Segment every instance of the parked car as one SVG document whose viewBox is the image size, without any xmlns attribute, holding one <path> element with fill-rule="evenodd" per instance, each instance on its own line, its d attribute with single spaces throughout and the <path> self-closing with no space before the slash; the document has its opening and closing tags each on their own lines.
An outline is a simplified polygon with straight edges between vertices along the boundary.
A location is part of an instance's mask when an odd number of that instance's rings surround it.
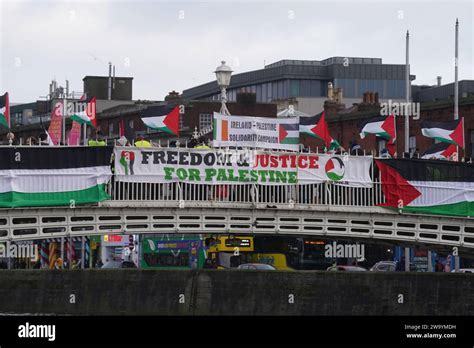
<svg viewBox="0 0 474 348">
<path fill-rule="evenodd" d="M 242 270 L 276 270 L 276 268 L 268 264 L 256 263 L 248 263 L 246 264 L 242 264 L 237 267 L 237 269 Z"/>
<path fill-rule="evenodd" d="M 459 273 L 474 273 L 474 269 L 472 268 L 460 268 L 458 272 Z M 450 272 L 457 272 L 454 269 Z"/>
<path fill-rule="evenodd" d="M 100 268 L 105 269 L 111 269 L 130 268 L 137 268 L 135 264 L 131 261 L 108 261 Z"/>
<path fill-rule="evenodd" d="M 340 265 L 336 265 L 328 268 L 327 267 L 327 271 L 348 271 L 363 272 L 368 270 L 366 269 L 358 266 Z"/>
<path fill-rule="evenodd" d="M 392 261 L 379 261 L 370 268 L 370 271 L 387 272 L 391 272 L 395 271 L 396 267 L 396 262 Z"/>
</svg>

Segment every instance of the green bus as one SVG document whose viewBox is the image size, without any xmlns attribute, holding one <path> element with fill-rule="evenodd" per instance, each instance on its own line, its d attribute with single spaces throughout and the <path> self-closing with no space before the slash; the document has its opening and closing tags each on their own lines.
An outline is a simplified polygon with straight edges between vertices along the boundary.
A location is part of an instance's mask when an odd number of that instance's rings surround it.
<svg viewBox="0 0 474 348">
<path fill-rule="evenodd" d="M 144 269 L 190 269 L 203 268 L 206 260 L 206 253 L 203 238 L 198 235 L 170 235 L 166 234 L 157 236 L 144 236 L 142 240 L 142 254 L 140 267 Z"/>
</svg>

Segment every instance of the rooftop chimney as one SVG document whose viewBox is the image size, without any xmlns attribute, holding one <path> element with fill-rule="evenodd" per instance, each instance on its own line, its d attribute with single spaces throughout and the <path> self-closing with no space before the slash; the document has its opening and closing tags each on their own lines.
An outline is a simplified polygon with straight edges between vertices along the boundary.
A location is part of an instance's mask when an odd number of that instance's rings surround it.
<svg viewBox="0 0 474 348">
<path fill-rule="evenodd" d="M 368 92 L 364 92 L 363 95 L 363 102 L 364 104 L 368 102 Z"/>
<path fill-rule="evenodd" d="M 437 86 L 441 86 L 442 81 L 442 77 L 441 76 L 437 76 Z"/>
</svg>

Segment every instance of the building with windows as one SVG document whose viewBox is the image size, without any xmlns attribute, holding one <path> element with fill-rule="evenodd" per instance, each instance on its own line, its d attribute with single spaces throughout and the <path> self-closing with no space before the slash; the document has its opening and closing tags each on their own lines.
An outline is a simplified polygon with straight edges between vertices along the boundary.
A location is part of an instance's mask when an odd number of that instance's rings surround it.
<svg viewBox="0 0 474 348">
<path fill-rule="evenodd" d="M 454 99 L 454 83 L 449 83 L 449 84 L 433 86 L 412 86 L 412 97 L 414 102 L 434 102 L 439 100 L 448 99 Z M 463 98 L 474 95 L 474 80 L 460 80 L 459 83 L 459 97 Z"/>
<path fill-rule="evenodd" d="M 222 103 L 214 101 L 198 100 L 187 101 L 175 96 L 171 99 L 166 97 L 164 102 L 138 102 L 133 105 L 121 105 L 105 110 L 98 115 L 98 126 L 109 139 L 118 139 L 120 123 L 124 128 L 124 133 L 128 140 L 132 140 L 141 135 L 148 139 L 156 142 L 161 140 L 165 145 L 168 141 L 174 141 L 179 140 L 183 145 L 186 140 L 190 140 L 196 131 L 202 134 L 209 139 L 212 135 L 211 128 L 214 111 L 219 113 Z M 141 119 L 141 115 L 149 106 L 153 106 L 157 115 L 166 115 L 177 105 L 182 105 L 184 109 L 184 113 L 180 115 L 180 138 L 176 137 L 163 132 L 155 131 L 145 127 Z M 276 117 L 277 111 L 276 104 L 270 103 L 257 103 L 254 98 L 241 98 L 246 100 L 244 101 L 240 99 L 236 102 L 228 102 L 227 106 L 231 114 L 236 115 L 241 115 L 265 117 Z"/>
<path fill-rule="evenodd" d="M 228 100 L 235 101 L 238 93 L 243 92 L 255 93 L 257 102 L 275 102 L 279 105 L 279 109 L 285 109 L 289 105 L 293 105 L 295 109 L 313 115 L 320 112 L 323 108 L 328 92 L 328 84 L 332 83 L 335 90 L 340 88 L 342 92 L 342 97 L 346 105 L 359 102 L 365 92 L 370 91 L 378 93 L 380 100 L 403 100 L 405 96 L 405 64 L 383 64 L 381 58 L 332 57 L 321 61 L 289 60 L 283 60 L 267 65 L 262 69 L 233 75 L 229 86 L 227 90 Z M 214 101 L 219 101 L 219 91 L 216 80 L 205 84 L 184 90 L 183 97 L 189 100 L 196 99 Z M 415 76 L 411 75 L 411 80 L 415 80 Z"/>
<path fill-rule="evenodd" d="M 380 115 L 381 106 L 379 101 L 370 97 L 370 93 L 366 93 L 360 102 L 346 108 L 339 103 L 328 101 L 325 104 L 326 117 L 331 135 L 346 149 L 350 148 L 351 143 L 356 142 L 368 153 L 374 150 L 379 152 L 387 146 L 386 140 L 370 135 L 361 140 L 359 133 L 362 123 L 366 120 Z M 410 153 L 417 153 L 421 154 L 437 142 L 433 139 L 423 136 L 421 132 L 421 123 L 426 120 L 431 121 L 444 122 L 453 120 L 454 100 L 451 96 L 433 101 L 425 101 L 420 103 L 420 116 L 418 120 L 410 118 L 409 145 Z M 474 94 L 460 94 L 459 103 L 459 115 L 464 118 L 465 151 L 461 151 L 460 156 L 474 158 Z M 405 116 L 396 117 L 397 137 L 397 152 L 400 156 L 404 151 L 405 138 L 404 134 Z M 316 147 L 323 148 L 323 142 L 303 135 L 299 138 L 301 143 L 311 147 L 313 152 Z"/>
</svg>

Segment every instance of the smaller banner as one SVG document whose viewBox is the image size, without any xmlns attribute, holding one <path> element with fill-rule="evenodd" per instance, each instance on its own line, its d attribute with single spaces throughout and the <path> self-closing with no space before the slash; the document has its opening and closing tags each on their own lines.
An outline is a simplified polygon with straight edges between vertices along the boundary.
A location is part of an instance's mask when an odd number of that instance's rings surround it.
<svg viewBox="0 0 474 348">
<path fill-rule="evenodd" d="M 213 143 L 214 147 L 247 147 L 267 149 L 277 149 L 295 151 L 299 151 L 299 117 L 285 118 L 270 118 L 242 116 L 229 116 L 220 114 L 215 112 L 213 123 Z"/>
<path fill-rule="evenodd" d="M 115 181 L 163 183 L 180 182 L 203 184 L 244 184 L 255 183 L 265 185 L 281 185 L 322 183 L 328 181 L 341 185 L 361 187 L 372 187 L 370 172 L 372 156 L 331 155 L 327 154 L 273 153 L 258 151 L 227 151 L 214 149 L 206 150 L 177 150 L 158 148 L 135 149 L 128 147 L 115 147 Z"/>
</svg>

